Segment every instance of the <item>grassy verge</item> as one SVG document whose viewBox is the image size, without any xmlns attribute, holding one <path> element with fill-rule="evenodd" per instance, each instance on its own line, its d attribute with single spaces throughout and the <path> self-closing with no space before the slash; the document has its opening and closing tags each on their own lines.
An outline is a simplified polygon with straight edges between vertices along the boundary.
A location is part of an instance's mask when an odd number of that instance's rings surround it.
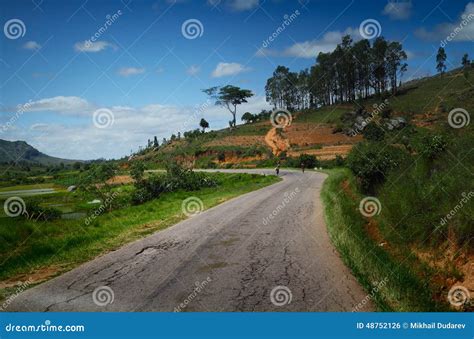
<svg viewBox="0 0 474 339">
<path fill-rule="evenodd" d="M 86 223 L 84 218 L 76 220 L 56 220 L 48 222 L 36 222 L 15 218 L 0 218 L 0 283 L 12 282 L 18 280 L 26 280 L 33 272 L 37 275 L 45 274 L 49 278 L 79 265 L 99 255 L 118 248 L 124 244 L 168 227 L 186 218 L 181 207 L 183 200 L 191 196 L 201 199 L 205 210 L 209 208 L 242 194 L 264 187 L 281 180 L 274 176 L 264 176 L 253 174 L 233 174 L 213 173 L 208 175 L 218 180 L 219 186 L 190 192 L 180 191 L 162 194 L 159 198 L 137 206 L 132 206 L 100 215 L 91 222 Z"/>
<path fill-rule="evenodd" d="M 325 218 L 331 240 L 341 255 L 342 259 L 369 294 L 380 311 L 447 311 L 447 306 L 443 303 L 433 300 L 428 279 L 421 277 L 414 267 L 414 258 L 399 252 L 399 256 L 394 256 L 372 238 L 368 233 L 367 225 L 370 220 L 366 219 L 360 214 L 358 206 L 362 197 L 357 191 L 354 178 L 347 169 L 334 169 L 326 171 L 329 175 L 322 189 L 322 197 L 325 208 Z M 376 217 L 373 222 L 378 222 Z"/>
</svg>

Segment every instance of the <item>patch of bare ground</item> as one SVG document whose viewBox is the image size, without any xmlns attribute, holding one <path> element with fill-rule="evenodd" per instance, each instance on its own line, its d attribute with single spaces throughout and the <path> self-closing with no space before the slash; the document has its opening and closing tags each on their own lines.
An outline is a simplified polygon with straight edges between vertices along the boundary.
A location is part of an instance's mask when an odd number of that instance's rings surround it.
<svg viewBox="0 0 474 339">
<path fill-rule="evenodd" d="M 214 162 L 220 165 L 233 164 L 249 162 L 262 160 L 265 157 L 261 156 L 241 157 L 238 156 L 231 152 L 227 153 L 226 151 L 225 156 L 225 160 L 223 161 L 216 161 Z M 252 167 L 256 167 L 255 163 Z"/>
<path fill-rule="evenodd" d="M 446 301 L 448 291 L 454 286 L 462 286 L 468 290 L 471 300 L 474 298 L 474 254 L 463 251 L 454 246 L 452 242 L 448 241 L 435 250 L 431 249 L 421 248 L 413 246 L 411 250 L 421 262 L 427 265 L 437 272 L 431 279 L 437 287 L 435 298 L 442 301 Z M 460 310 L 470 311 L 474 311 L 474 303 L 469 304 L 456 308 Z"/>
<path fill-rule="evenodd" d="M 307 154 L 314 155 L 320 160 L 330 160 L 334 159 L 338 155 L 342 157 L 346 157 L 354 145 L 349 144 L 348 145 L 324 146 L 319 149 L 312 149 L 297 151 L 289 151 L 287 156 L 296 157 L 302 154 Z"/>
<path fill-rule="evenodd" d="M 357 198 L 353 191 L 352 190 L 350 186 L 350 184 L 348 180 L 344 180 L 341 184 L 341 188 L 351 199 L 355 201 Z"/>
<path fill-rule="evenodd" d="M 353 137 L 348 136 L 342 133 L 333 133 L 333 128 L 331 125 L 323 124 L 312 125 L 304 123 L 294 123 L 285 129 L 285 133 L 291 145 L 304 146 L 320 144 L 318 145 L 328 145 L 353 144 L 363 139 L 360 135 Z"/>
<path fill-rule="evenodd" d="M 252 135 L 248 136 L 227 136 L 219 139 L 213 140 L 204 144 L 204 147 L 221 146 L 248 146 L 261 145 L 265 145 L 265 137 L 262 135 Z"/>
<path fill-rule="evenodd" d="M 128 184 L 133 182 L 133 179 L 128 175 L 119 175 L 111 178 L 106 181 L 107 184 L 110 185 Z"/>
<path fill-rule="evenodd" d="M 274 155 L 278 155 L 283 152 L 288 150 L 290 148 L 290 144 L 287 138 L 283 133 L 279 132 L 278 132 L 277 128 L 273 127 L 265 136 L 264 139 L 267 145 L 271 148 Z M 286 127 L 285 130 L 288 128 L 290 127 Z"/>
<path fill-rule="evenodd" d="M 32 284 L 37 284 L 46 281 L 62 272 L 65 268 L 63 266 L 53 265 L 51 266 L 42 268 L 31 272 L 26 274 L 21 274 L 6 280 L 0 282 L 0 289 L 11 288 L 18 286 L 20 284 L 27 282 L 31 285 Z"/>
</svg>

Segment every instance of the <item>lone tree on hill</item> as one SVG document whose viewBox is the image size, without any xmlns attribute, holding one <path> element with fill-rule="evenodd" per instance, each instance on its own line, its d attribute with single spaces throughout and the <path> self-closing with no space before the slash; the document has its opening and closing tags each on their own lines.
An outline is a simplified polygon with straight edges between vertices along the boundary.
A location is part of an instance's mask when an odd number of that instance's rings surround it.
<svg viewBox="0 0 474 339">
<path fill-rule="evenodd" d="M 437 64 L 436 68 L 438 72 L 442 74 L 445 72 L 446 68 L 445 62 L 447 58 L 444 48 L 440 47 L 437 54 L 436 59 Z"/>
<path fill-rule="evenodd" d="M 469 66 L 470 64 L 469 57 L 467 53 L 465 53 L 462 58 L 462 66 L 465 68 Z"/>
<path fill-rule="evenodd" d="M 209 128 L 209 124 L 203 117 L 200 121 L 199 125 L 202 129 L 203 134 L 204 133 L 206 128 Z"/>
<path fill-rule="evenodd" d="M 202 91 L 214 99 L 216 105 L 222 106 L 228 109 L 232 115 L 232 119 L 230 122 L 230 127 L 236 127 L 236 120 L 237 106 L 243 103 L 248 103 L 247 99 L 253 96 L 252 90 L 242 89 L 240 87 L 229 85 L 222 87 L 218 86 L 212 87 Z"/>
</svg>

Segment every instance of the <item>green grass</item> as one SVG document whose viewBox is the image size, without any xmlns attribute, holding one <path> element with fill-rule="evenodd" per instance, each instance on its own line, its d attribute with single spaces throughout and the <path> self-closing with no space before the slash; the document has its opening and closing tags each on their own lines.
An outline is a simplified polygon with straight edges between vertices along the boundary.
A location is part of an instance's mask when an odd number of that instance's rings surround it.
<svg viewBox="0 0 474 339">
<path fill-rule="evenodd" d="M 10 186 L 6 187 L 2 187 L 0 188 L 0 192 L 4 192 L 20 190 L 42 189 L 51 188 L 60 189 L 58 188 L 64 189 L 64 187 L 61 187 L 57 185 L 50 183 L 38 183 L 40 184 L 20 185 Z"/>
<path fill-rule="evenodd" d="M 323 186 L 321 195 L 325 208 L 325 218 L 331 240 L 341 255 L 343 260 L 367 292 L 372 296 L 372 300 L 381 311 L 447 311 L 445 304 L 434 301 L 430 289 L 430 282 L 418 275 L 413 268 L 416 259 L 405 253 L 400 257 L 394 258 L 382 247 L 377 244 L 368 236 L 365 226 L 367 222 L 358 211 L 359 202 L 362 197 L 357 191 L 354 178 L 347 169 L 334 169 L 326 171 L 329 175 Z M 373 288 L 379 282 L 387 280 L 385 285 L 379 289 Z M 352 194 L 341 188 L 344 182 Z"/>
<path fill-rule="evenodd" d="M 352 110 L 351 106 L 352 105 L 348 104 L 344 106 L 337 105 L 322 107 L 317 109 L 304 111 L 304 112 L 297 114 L 294 121 L 298 123 L 307 123 L 330 124 L 337 124 L 341 122 L 340 117 L 346 112 Z"/>
<path fill-rule="evenodd" d="M 390 104 L 395 111 L 402 112 L 409 112 L 420 113 L 433 112 L 441 101 L 444 105 L 447 112 L 456 107 L 462 107 L 471 112 L 474 110 L 474 98 L 473 100 L 474 88 L 473 84 L 474 78 L 474 70 L 470 70 L 468 80 L 463 76 L 462 72 L 457 71 L 448 73 L 441 76 L 440 75 L 419 81 L 407 86 L 406 93 L 397 96 L 394 100 L 390 101 Z"/>
<path fill-rule="evenodd" d="M 209 175 L 217 179 L 220 183 L 218 187 L 207 188 L 191 192 L 178 191 L 164 194 L 159 198 L 138 206 L 133 206 L 103 214 L 87 225 L 85 219 L 73 220 L 57 220 L 49 222 L 36 222 L 12 218 L 0 218 L 0 280 L 4 280 L 36 270 L 52 266 L 59 268 L 58 273 L 68 270 L 99 255 L 120 247 L 124 244 L 168 227 L 186 218 L 181 209 L 182 201 L 188 197 L 195 196 L 202 200 L 205 209 L 209 208 L 239 195 L 267 186 L 280 180 L 274 176 L 264 176 L 253 174 L 232 174 L 214 173 Z"/>
<path fill-rule="evenodd" d="M 474 112 L 474 68 L 468 71 L 469 77 L 465 78 L 462 71 L 456 70 L 444 74 L 418 80 L 412 81 L 403 85 L 399 92 L 395 97 L 391 96 L 388 97 L 390 107 L 397 113 L 404 115 L 420 114 L 440 112 L 442 115 L 447 117 L 448 112 L 453 109 L 460 107 L 465 109 L 469 112 Z M 364 102 L 365 108 L 370 108 L 375 103 L 380 104 L 382 99 L 375 97 Z"/>
<path fill-rule="evenodd" d="M 218 137 L 235 136 L 260 135 L 265 135 L 270 130 L 271 126 L 269 123 L 269 119 L 266 121 L 249 124 L 245 124 L 237 125 L 237 127 L 231 131 L 227 128 L 216 132 Z"/>
</svg>

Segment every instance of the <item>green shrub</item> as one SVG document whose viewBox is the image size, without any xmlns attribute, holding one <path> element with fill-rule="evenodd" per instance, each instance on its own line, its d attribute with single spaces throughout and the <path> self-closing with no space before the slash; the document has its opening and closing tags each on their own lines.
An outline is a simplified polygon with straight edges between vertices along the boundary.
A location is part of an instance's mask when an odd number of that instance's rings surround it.
<svg viewBox="0 0 474 339">
<path fill-rule="evenodd" d="M 314 168 L 319 166 L 320 164 L 315 155 L 301 154 L 299 157 L 298 162 L 299 160 L 299 167 L 303 166 L 302 165 L 307 168 Z"/>
<path fill-rule="evenodd" d="M 131 166 L 130 170 L 130 174 L 132 178 L 136 181 L 140 181 L 142 180 L 144 175 L 145 167 L 144 163 L 141 161 L 134 161 Z"/>
<path fill-rule="evenodd" d="M 433 160 L 439 157 L 442 152 L 446 149 L 447 143 L 444 137 L 440 135 L 435 135 L 433 136 L 428 136 L 423 138 L 419 152 L 422 156 L 429 160 Z"/>
<path fill-rule="evenodd" d="M 26 212 L 21 215 L 24 218 L 35 221 L 50 221 L 55 220 L 61 218 L 62 212 L 57 209 L 48 207 L 44 207 L 40 206 L 38 202 L 34 200 L 26 201 Z"/>
<path fill-rule="evenodd" d="M 371 122 L 364 128 L 362 133 L 364 137 L 366 140 L 375 141 L 380 141 L 384 139 L 385 133 L 385 132 L 382 127 L 381 127 L 377 124 L 373 122 Z"/>
<path fill-rule="evenodd" d="M 161 176 L 153 175 L 146 179 L 135 183 L 135 189 L 132 195 L 132 203 L 136 204 L 140 204 L 147 201 L 158 198 L 162 193 L 180 190 L 191 191 L 198 190 L 205 187 L 213 187 L 217 185 L 217 182 L 204 173 L 200 172 L 195 172 L 189 169 L 186 169 L 176 163 L 172 163 L 167 166 L 167 173 Z"/>
<path fill-rule="evenodd" d="M 223 151 L 221 151 L 219 152 L 217 157 L 220 162 L 226 161 L 225 160 L 225 152 Z"/>
<path fill-rule="evenodd" d="M 135 183 L 135 189 L 132 195 L 132 204 L 140 204 L 150 200 L 158 198 L 163 192 L 167 191 L 166 183 L 164 179 L 156 175 L 151 175 L 150 177 L 144 180 L 139 181 Z"/>
<path fill-rule="evenodd" d="M 383 109 L 381 113 L 381 117 L 385 119 L 390 119 L 392 115 L 392 109 L 390 108 L 386 108 L 384 109 Z"/>
<path fill-rule="evenodd" d="M 337 167 L 344 166 L 345 162 L 344 158 L 339 155 L 336 155 L 335 159 L 334 160 L 334 165 Z"/>
<path fill-rule="evenodd" d="M 204 156 L 197 158 L 197 159 L 195 163 L 195 167 L 198 168 L 210 169 L 217 168 L 217 165 L 214 161 L 213 163 L 213 158 L 209 156 Z"/>
<path fill-rule="evenodd" d="M 358 179 L 363 191 L 367 193 L 373 193 L 378 185 L 384 182 L 386 176 L 391 168 L 395 168 L 400 165 L 401 161 L 406 155 L 402 150 L 393 146 L 382 143 L 374 143 L 364 142 L 356 145 L 349 154 L 347 160 L 347 165 L 356 176 Z"/>
</svg>

